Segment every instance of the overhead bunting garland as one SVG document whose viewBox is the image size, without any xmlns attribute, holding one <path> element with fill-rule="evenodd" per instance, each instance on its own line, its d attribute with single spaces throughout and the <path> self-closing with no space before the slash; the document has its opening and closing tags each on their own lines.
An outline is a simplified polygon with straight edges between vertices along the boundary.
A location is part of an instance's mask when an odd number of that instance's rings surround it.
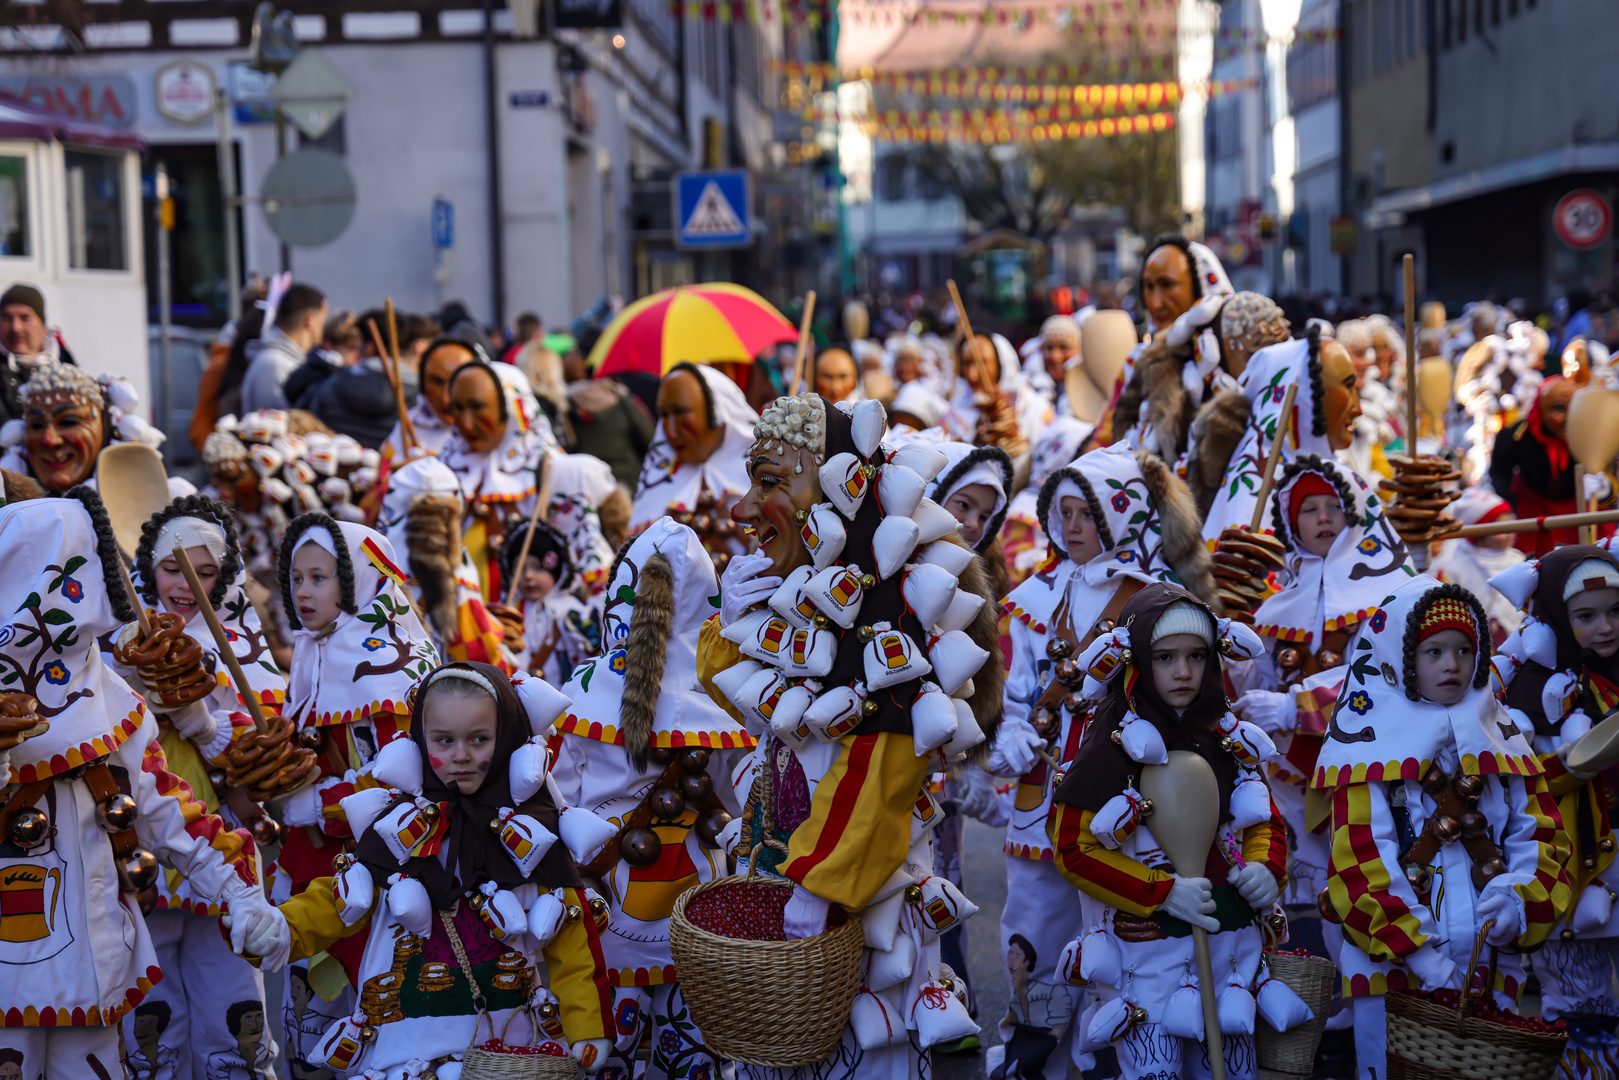
<svg viewBox="0 0 1619 1080">
<path fill-rule="evenodd" d="M 1069 86 L 975 83 L 962 84 L 949 79 L 929 82 L 926 86 L 908 85 L 902 90 L 939 98 L 979 98 L 1007 104 L 1039 104 L 1056 107 L 1056 112 L 1042 117 L 1040 122 L 1089 117 L 1098 113 L 1131 112 L 1177 104 L 1185 92 L 1196 93 L 1210 98 L 1224 96 L 1258 88 L 1258 78 L 1246 78 L 1197 83 L 1184 88 L 1176 83 L 1126 84 L 1100 84 Z M 832 118 L 833 112 L 812 107 L 802 112 L 803 119 L 811 121 Z M 870 111 L 843 114 L 843 119 L 855 121 L 870 118 Z"/>
</svg>

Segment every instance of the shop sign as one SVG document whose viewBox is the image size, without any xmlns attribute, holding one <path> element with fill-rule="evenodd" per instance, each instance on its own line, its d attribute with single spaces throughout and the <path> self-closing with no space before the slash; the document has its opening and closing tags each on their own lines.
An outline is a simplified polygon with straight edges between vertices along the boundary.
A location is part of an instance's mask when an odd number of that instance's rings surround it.
<svg viewBox="0 0 1619 1080">
<path fill-rule="evenodd" d="M 154 79 L 154 97 L 157 111 L 165 118 L 182 125 L 197 125 L 212 115 L 216 84 L 212 68 L 193 60 L 180 59 L 159 68 Z"/>
<path fill-rule="evenodd" d="M 133 127 L 136 119 L 136 84 L 126 73 L 88 76 L 60 76 L 34 75 L 0 76 L 0 97 L 15 99 L 45 111 L 114 128 L 127 129 Z"/>
</svg>

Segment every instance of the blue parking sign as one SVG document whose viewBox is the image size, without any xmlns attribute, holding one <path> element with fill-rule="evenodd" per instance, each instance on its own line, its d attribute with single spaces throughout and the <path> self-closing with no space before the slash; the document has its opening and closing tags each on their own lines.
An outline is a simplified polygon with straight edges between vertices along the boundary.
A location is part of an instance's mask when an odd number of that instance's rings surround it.
<svg viewBox="0 0 1619 1080">
<path fill-rule="evenodd" d="M 432 228 L 433 244 L 435 248 L 448 249 L 454 247 L 454 212 L 452 203 L 440 197 L 434 200 L 432 208 Z"/>
<path fill-rule="evenodd" d="M 683 249 L 708 249 L 741 247 L 751 243 L 749 173 L 744 169 L 678 173 L 674 193 L 677 246 Z"/>
</svg>

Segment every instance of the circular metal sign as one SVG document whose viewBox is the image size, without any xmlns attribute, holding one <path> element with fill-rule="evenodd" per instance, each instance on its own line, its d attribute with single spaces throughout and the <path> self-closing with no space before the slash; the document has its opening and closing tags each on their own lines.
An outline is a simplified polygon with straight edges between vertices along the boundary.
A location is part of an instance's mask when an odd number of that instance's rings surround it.
<svg viewBox="0 0 1619 1080">
<path fill-rule="evenodd" d="M 343 160 L 335 154 L 317 148 L 302 148 L 277 161 L 266 175 L 261 186 L 260 198 L 267 225 L 281 240 L 294 247 L 319 247 L 328 244 L 342 234 L 355 214 L 356 191 L 353 179 Z"/>
<path fill-rule="evenodd" d="M 1586 188 L 1568 193 L 1558 202 L 1554 211 L 1554 227 L 1559 238 L 1570 247 L 1580 250 L 1595 248 L 1608 239 L 1612 228 L 1612 210 L 1607 200 L 1597 192 Z"/>
</svg>

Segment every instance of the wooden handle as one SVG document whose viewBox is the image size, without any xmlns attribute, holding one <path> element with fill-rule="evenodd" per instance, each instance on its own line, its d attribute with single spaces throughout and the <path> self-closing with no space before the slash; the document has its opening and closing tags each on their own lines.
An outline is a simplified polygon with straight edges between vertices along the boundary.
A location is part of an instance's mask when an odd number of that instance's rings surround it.
<svg viewBox="0 0 1619 1080">
<path fill-rule="evenodd" d="M 1287 387 L 1280 416 L 1261 480 L 1257 502 L 1253 513 L 1249 531 L 1258 532 L 1261 527 L 1265 506 L 1269 497 L 1282 447 L 1291 428 L 1292 416 L 1298 385 L 1295 381 Z"/>
<path fill-rule="evenodd" d="M 803 390 L 806 368 L 806 359 L 809 353 L 808 347 L 811 336 L 812 319 L 817 297 L 815 290 L 809 290 L 806 294 L 804 310 L 802 316 L 793 377 L 789 392 L 792 396 L 799 394 Z"/>
<path fill-rule="evenodd" d="M 976 356 L 976 337 L 973 331 L 967 311 L 956 284 L 953 278 L 947 280 L 947 288 L 958 315 L 958 322 L 965 335 L 966 347 L 972 349 Z M 975 390 L 979 388 L 976 382 L 970 380 Z"/>
<path fill-rule="evenodd" d="M 1404 256 L 1403 265 L 1406 353 L 1406 399 L 1408 455 L 1414 462 L 1418 455 L 1417 370 L 1416 313 L 1414 269 L 1414 256 L 1408 253 Z"/>
<path fill-rule="evenodd" d="M 1483 524 L 1467 526 L 1444 535 L 1438 539 L 1468 538 L 1509 533 L 1529 532 L 1541 529 L 1550 530 L 1619 523 L 1619 509 L 1540 518 L 1502 519 Z"/>
<path fill-rule="evenodd" d="M 1199 989 L 1203 1010 L 1205 1026 L 1205 1040 L 1209 1054 L 1212 1080 L 1226 1080 L 1226 1072 L 1223 1057 L 1223 1040 L 1220 1028 L 1208 932 L 1201 927 L 1193 926 L 1192 930 L 1199 982 Z"/>
<path fill-rule="evenodd" d="M 512 579 L 507 594 L 505 607 L 514 607 L 522 570 L 530 549 L 536 525 L 544 507 L 548 505 L 552 474 L 550 456 L 546 455 L 541 462 L 542 473 L 540 482 L 537 486 L 535 506 L 530 516 L 527 529 L 519 551 L 519 555 L 512 568 Z"/>
<path fill-rule="evenodd" d="M 408 459 L 410 450 L 419 444 L 404 396 L 401 373 L 401 364 L 398 345 L 397 320 L 392 299 L 388 297 L 385 301 L 386 318 L 388 323 L 390 348 L 384 348 L 383 342 L 373 319 L 368 321 L 374 342 L 395 398 L 401 430 L 401 439 Z"/>
<path fill-rule="evenodd" d="M 229 669 L 240 696 L 246 704 L 256 730 L 262 734 L 268 732 L 269 725 L 256 694 L 252 689 L 231 646 L 230 640 L 213 607 L 184 548 L 177 545 L 172 554 L 186 579 L 196 602 L 214 638 L 219 652 Z"/>
<path fill-rule="evenodd" d="M 142 637 L 151 637 L 151 624 L 147 616 L 144 603 L 136 591 L 128 569 L 120 558 L 118 563 L 123 583 L 128 597 L 133 607 Z"/>
</svg>

